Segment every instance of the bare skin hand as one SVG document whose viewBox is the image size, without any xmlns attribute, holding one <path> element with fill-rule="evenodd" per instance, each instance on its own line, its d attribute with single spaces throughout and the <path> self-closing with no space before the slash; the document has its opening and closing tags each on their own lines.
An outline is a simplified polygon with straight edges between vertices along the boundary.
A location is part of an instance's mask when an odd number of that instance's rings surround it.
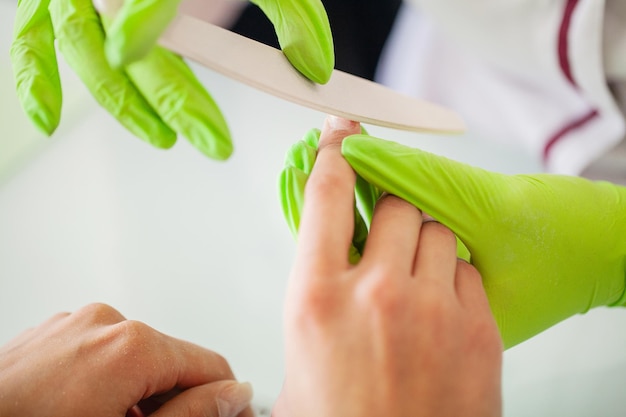
<svg viewBox="0 0 626 417">
<path fill-rule="evenodd" d="M 186 416 L 221 417 L 251 417 L 252 413 L 248 406 L 252 395 L 250 384 L 238 384 L 227 362 L 220 355 L 190 343 L 167 336 L 140 322 L 127 320 L 116 310 L 104 304 L 92 304 L 74 313 L 57 314 L 39 326 L 26 331 L 0 349 L 0 416 L 118 417 L 151 415 L 155 417 Z"/>
<path fill-rule="evenodd" d="M 501 375 L 502 343 L 483 288 L 480 275 L 473 266 L 456 258 L 456 239 L 450 231 L 437 222 L 424 220 L 419 210 L 395 196 L 385 196 L 377 204 L 370 232 L 362 259 L 357 265 L 351 265 L 348 256 L 353 230 L 355 174 L 341 155 L 340 144 L 344 136 L 359 132 L 359 124 L 331 118 L 325 125 L 315 166 L 307 184 L 296 259 L 288 289 L 285 316 L 286 350 L 286 376 L 284 388 L 274 410 L 274 417 L 462 416 L 484 417 L 501 415 Z"/>
</svg>

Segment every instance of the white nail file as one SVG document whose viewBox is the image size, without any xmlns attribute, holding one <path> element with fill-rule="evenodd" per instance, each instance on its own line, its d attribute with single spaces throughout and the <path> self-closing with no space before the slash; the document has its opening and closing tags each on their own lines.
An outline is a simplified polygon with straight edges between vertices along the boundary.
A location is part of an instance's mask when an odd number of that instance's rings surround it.
<svg viewBox="0 0 626 417">
<path fill-rule="evenodd" d="M 377 83 L 337 70 L 333 71 L 330 81 L 323 85 L 313 83 L 296 70 L 279 50 L 190 16 L 179 14 L 159 40 L 162 46 L 180 55 L 231 78 L 278 97 L 322 112 L 365 123 L 391 128 L 410 131 L 442 133 L 462 133 L 466 126 L 456 113 L 443 107 L 398 93 Z"/>
</svg>

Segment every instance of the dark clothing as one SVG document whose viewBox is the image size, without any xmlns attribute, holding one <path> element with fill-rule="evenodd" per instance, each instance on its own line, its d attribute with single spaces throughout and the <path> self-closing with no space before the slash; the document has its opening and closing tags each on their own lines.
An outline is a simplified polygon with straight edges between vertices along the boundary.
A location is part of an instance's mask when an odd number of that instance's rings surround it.
<svg viewBox="0 0 626 417">
<path fill-rule="evenodd" d="M 372 80 L 375 74 L 378 60 L 399 8 L 402 0 L 322 0 L 327 12 L 333 36 L 335 49 L 336 68 L 340 70 Z M 245 9 L 231 29 L 232 31 L 272 46 L 278 47 L 278 42 L 271 23 L 256 5 L 249 4 Z"/>
</svg>

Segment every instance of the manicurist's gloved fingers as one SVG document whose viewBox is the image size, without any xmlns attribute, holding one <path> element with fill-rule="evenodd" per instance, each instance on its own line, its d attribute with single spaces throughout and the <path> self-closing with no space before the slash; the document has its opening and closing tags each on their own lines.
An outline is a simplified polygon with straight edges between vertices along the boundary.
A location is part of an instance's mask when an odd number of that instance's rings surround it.
<svg viewBox="0 0 626 417">
<path fill-rule="evenodd" d="M 160 118 L 123 72 L 111 69 L 104 55 L 104 34 L 99 17 L 88 0 L 51 0 L 49 9 L 54 28 L 58 46 L 65 59 L 100 104 L 128 129 L 137 136 L 159 148 L 169 148 L 176 142 L 176 134 Z"/>
<path fill-rule="evenodd" d="M 126 72 L 136 88 L 159 116 L 172 130 L 185 137 L 199 150 L 208 157 L 218 160 L 226 160 L 232 153 L 233 147 L 227 123 L 217 105 L 210 95 L 183 60 L 178 56 L 160 47 L 155 47 L 141 60 L 131 64 L 126 68 Z"/>
<path fill-rule="evenodd" d="M 124 0 L 119 10 L 107 10 L 103 8 L 103 12 L 113 19 L 107 32 L 106 49 L 106 55 L 111 65 L 118 68 L 145 57 L 155 45 L 158 39 L 176 15 L 181 0 Z M 97 3 L 105 4 L 114 2 L 110 0 L 97 0 Z"/>
<path fill-rule="evenodd" d="M 254 1 L 263 11 L 274 25 L 282 50 L 295 68 L 311 80 L 318 83 L 327 83 L 334 67 L 334 50 L 330 27 L 324 7 L 320 0 L 301 0 L 297 1 L 273 0 L 258 0 Z M 107 58 L 114 67 L 121 67 L 146 56 L 176 14 L 181 0 L 126 0 L 116 16 L 108 32 L 106 51 Z"/>
<path fill-rule="evenodd" d="M 368 182 L 403 199 L 412 203 L 451 229 L 463 240 L 478 226 L 482 226 L 491 219 L 491 210 L 486 193 L 482 190 L 487 182 L 481 182 L 478 178 L 489 176 L 488 184 L 497 180 L 497 174 L 482 174 L 482 170 L 423 151 L 369 136 L 363 135 L 354 135 L 344 140 L 342 150 L 344 156 L 355 170 Z"/>
<path fill-rule="evenodd" d="M 19 0 L 15 21 L 13 41 L 10 52 L 18 98 L 25 112 L 32 122 L 45 134 L 51 135 L 59 124 L 61 111 L 62 100 L 61 85 L 57 65 L 56 53 L 54 43 L 54 33 L 48 10 L 49 0 Z"/>
<path fill-rule="evenodd" d="M 293 236 L 297 238 L 302 210 L 304 206 L 304 191 L 306 183 L 315 163 L 320 132 L 318 129 L 313 129 L 306 133 L 304 138 L 293 145 L 288 151 L 285 162 L 285 167 L 281 173 L 279 183 L 281 203 L 284 217 Z"/>
<path fill-rule="evenodd" d="M 312 81 L 323 84 L 329 80 L 334 66 L 334 52 L 333 41 L 327 15 L 321 0 L 301 0 L 297 1 L 275 0 L 252 0 L 252 2 L 259 6 L 273 24 L 282 50 L 295 68 Z"/>
</svg>

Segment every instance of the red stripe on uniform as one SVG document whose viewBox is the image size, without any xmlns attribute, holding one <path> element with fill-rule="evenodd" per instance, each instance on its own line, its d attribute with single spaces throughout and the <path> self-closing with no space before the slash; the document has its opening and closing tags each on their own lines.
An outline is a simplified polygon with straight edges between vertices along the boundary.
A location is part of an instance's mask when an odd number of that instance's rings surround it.
<svg viewBox="0 0 626 417">
<path fill-rule="evenodd" d="M 567 0 L 564 8 L 563 15 L 558 35 L 557 49 L 559 64 L 564 76 L 572 86 L 578 89 L 578 86 L 573 76 L 569 58 L 569 40 L 568 36 L 571 25 L 571 21 L 575 8 L 578 4 L 580 0 Z M 551 150 L 554 146 L 558 142 L 569 133 L 577 129 L 582 127 L 590 121 L 596 118 L 599 114 L 596 109 L 591 109 L 588 113 L 569 122 L 550 137 L 544 146 L 543 155 L 544 162 L 547 161 Z"/>
<path fill-rule="evenodd" d="M 571 19 L 575 8 L 578 3 L 578 0 L 567 0 L 564 10 L 562 21 L 559 29 L 558 42 L 557 48 L 560 67 L 568 81 L 574 86 L 578 87 L 572 75 L 569 59 L 569 41 L 568 36 L 571 23 Z"/>
<path fill-rule="evenodd" d="M 549 139 L 544 148 L 543 157 L 544 161 L 547 161 L 550 152 L 553 147 L 559 140 L 565 136 L 570 132 L 579 128 L 585 125 L 586 123 L 595 118 L 599 115 L 598 110 L 593 109 L 583 116 L 572 121 L 563 127 L 558 131 Z"/>
</svg>

